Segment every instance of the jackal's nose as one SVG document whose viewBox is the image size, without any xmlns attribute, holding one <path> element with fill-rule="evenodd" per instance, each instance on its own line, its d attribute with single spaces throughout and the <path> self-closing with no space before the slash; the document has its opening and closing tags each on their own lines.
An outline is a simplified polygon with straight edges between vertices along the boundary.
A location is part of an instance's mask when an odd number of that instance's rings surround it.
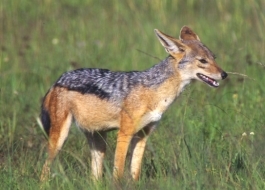
<svg viewBox="0 0 265 190">
<path fill-rule="evenodd" d="M 229 75 L 227 73 L 223 71 L 221 74 L 222 79 L 224 79 Z"/>
</svg>

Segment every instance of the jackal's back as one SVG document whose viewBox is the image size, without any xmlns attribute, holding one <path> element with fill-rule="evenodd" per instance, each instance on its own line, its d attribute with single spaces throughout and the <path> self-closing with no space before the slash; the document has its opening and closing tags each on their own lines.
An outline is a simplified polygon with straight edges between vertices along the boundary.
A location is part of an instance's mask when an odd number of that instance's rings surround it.
<svg viewBox="0 0 265 190">
<path fill-rule="evenodd" d="M 155 87 L 170 77 L 173 72 L 169 65 L 168 60 L 166 60 L 161 63 L 156 65 L 148 70 L 140 72 L 141 71 L 121 72 L 115 72 L 105 69 L 79 69 L 72 71 L 67 72 L 62 75 L 54 85 L 56 87 L 63 87 L 69 90 L 76 91 L 82 94 L 93 94 L 102 99 L 113 100 L 118 100 L 122 99 L 128 95 L 132 89 L 140 85 L 147 87 Z"/>
</svg>

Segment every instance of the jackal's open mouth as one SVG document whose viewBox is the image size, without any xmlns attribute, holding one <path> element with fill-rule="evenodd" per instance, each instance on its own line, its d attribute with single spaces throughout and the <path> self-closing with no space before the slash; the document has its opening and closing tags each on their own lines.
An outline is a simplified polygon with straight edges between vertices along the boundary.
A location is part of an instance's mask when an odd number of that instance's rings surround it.
<svg viewBox="0 0 265 190">
<path fill-rule="evenodd" d="M 213 87 L 218 87 L 219 85 L 219 83 L 215 80 L 207 76 L 200 73 L 197 73 L 198 78 L 202 80 L 204 82 Z"/>
</svg>

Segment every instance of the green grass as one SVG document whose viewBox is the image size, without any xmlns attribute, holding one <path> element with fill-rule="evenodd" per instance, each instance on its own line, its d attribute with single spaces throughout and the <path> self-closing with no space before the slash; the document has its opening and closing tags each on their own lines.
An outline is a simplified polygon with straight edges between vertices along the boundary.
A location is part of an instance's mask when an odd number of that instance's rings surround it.
<svg viewBox="0 0 265 190">
<path fill-rule="evenodd" d="M 199 82 L 192 83 L 165 114 L 157 129 L 150 138 L 144 158 L 141 178 L 139 182 L 134 183 L 127 177 L 121 183 L 122 189 L 265 189 L 264 141 L 265 131 L 264 87 L 265 75 L 265 45 L 264 41 L 265 19 L 265 4 L 263 0 L 252 0 L 244 2 L 240 0 L 228 1 L 215 1 L 191 0 L 141 1 L 119 0 L 107 1 L 79 0 L 51 1 L 2 0 L 0 4 L 0 134 L 0 179 L 1 189 L 36 189 L 40 188 L 39 177 L 42 165 L 44 163 L 47 139 L 37 123 L 42 97 L 57 78 L 65 71 L 82 67 L 90 67 L 107 68 L 113 70 L 142 70 L 150 67 L 159 61 L 138 51 L 138 49 L 161 59 L 167 56 L 154 34 L 153 29 L 157 28 L 166 33 L 178 37 L 181 26 L 188 25 L 199 35 L 201 39 L 218 57 L 217 62 L 226 71 L 245 74 L 249 77 L 230 74 L 218 89 L 213 89 Z M 113 184 L 111 176 L 115 146 L 115 132 L 110 133 L 108 140 L 108 149 L 105 165 L 105 175 L 102 181 L 95 184 L 89 177 L 90 154 L 85 138 L 80 131 L 73 127 L 67 141 L 52 167 L 52 178 L 43 189 L 111 189 L 118 188 Z M 245 131 L 248 136 L 241 136 Z M 129 176 L 127 168 L 125 176 Z"/>
</svg>

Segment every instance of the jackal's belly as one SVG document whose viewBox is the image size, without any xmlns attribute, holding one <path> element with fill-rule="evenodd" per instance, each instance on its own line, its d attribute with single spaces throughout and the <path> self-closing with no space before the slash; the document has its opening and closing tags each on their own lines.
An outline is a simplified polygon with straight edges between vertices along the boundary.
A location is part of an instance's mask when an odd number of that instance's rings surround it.
<svg viewBox="0 0 265 190">
<path fill-rule="evenodd" d="M 121 109 L 117 103 L 109 102 L 110 101 L 100 99 L 95 96 L 91 95 L 82 95 L 78 93 L 73 92 L 75 99 L 71 98 L 70 103 L 70 108 L 77 125 L 89 131 L 93 131 L 108 130 L 116 128 L 119 128 L 120 120 L 120 113 Z"/>
<path fill-rule="evenodd" d="M 92 132 L 95 131 L 108 131 L 114 129 L 118 129 L 119 127 L 119 120 L 115 119 L 108 119 L 107 117 L 107 120 L 96 120 L 95 119 L 90 117 L 88 118 L 80 118 L 80 116 L 77 120 L 75 117 L 76 124 L 83 129 L 85 129 Z M 91 120 L 92 119 L 93 119 L 95 120 Z"/>
</svg>

